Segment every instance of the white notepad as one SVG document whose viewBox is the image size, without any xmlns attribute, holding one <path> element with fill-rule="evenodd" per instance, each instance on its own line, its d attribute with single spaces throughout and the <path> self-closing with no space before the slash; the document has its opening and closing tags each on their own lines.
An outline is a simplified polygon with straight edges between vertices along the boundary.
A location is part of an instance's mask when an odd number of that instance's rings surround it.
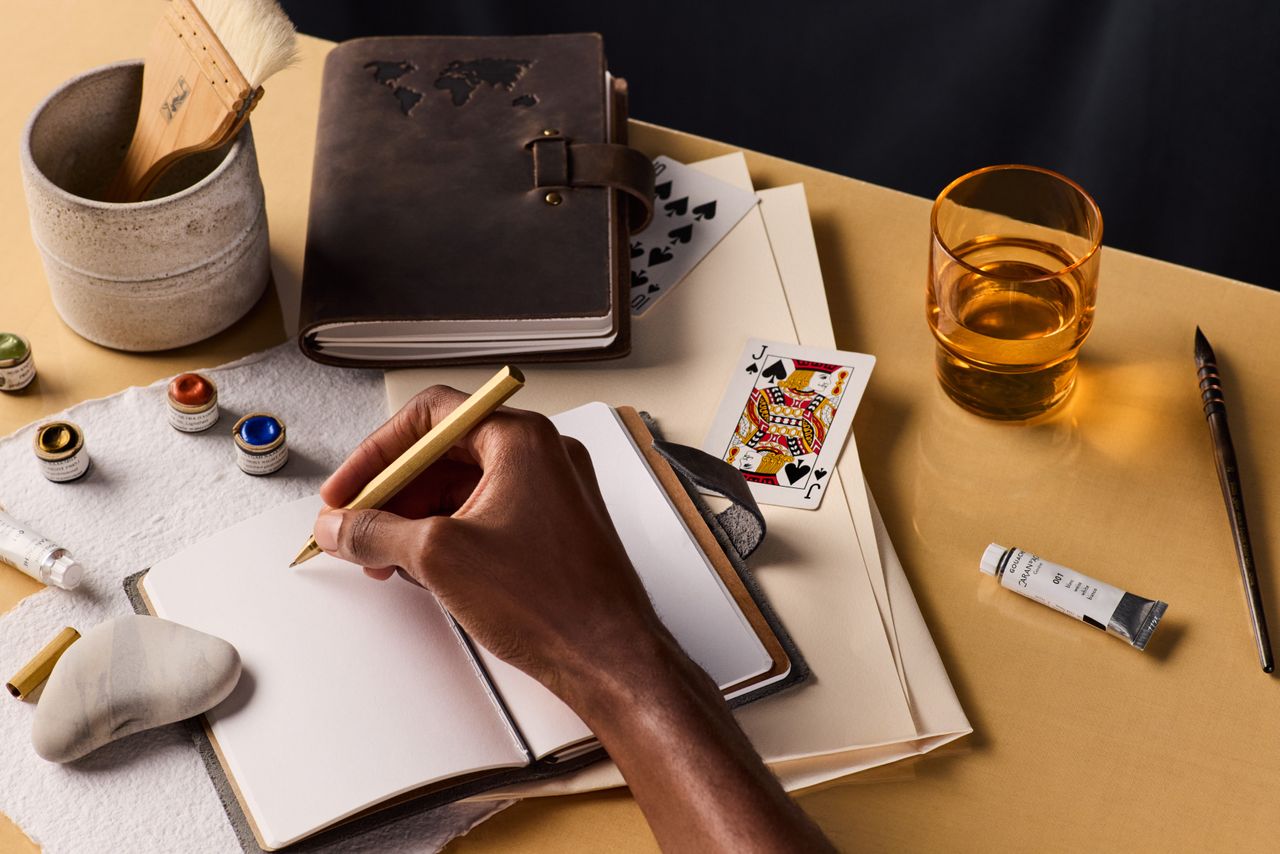
<svg viewBox="0 0 1280 854">
<path fill-rule="evenodd" d="M 284 846 L 397 796 L 457 778 L 572 755 L 595 743 L 584 723 L 540 684 L 480 649 L 477 655 L 430 593 L 398 577 L 377 583 L 351 564 L 323 555 L 294 570 L 287 567 L 322 504 L 317 496 L 284 505 L 228 529 L 153 566 L 141 585 L 154 614 L 230 640 L 240 652 L 245 672 L 233 694 L 206 715 L 212 737 L 260 843 L 268 849 Z M 750 689 L 785 678 L 621 420 L 612 408 L 595 402 L 553 418 L 562 433 L 579 438 L 591 453 L 605 501 L 623 542 L 661 618 L 685 649 L 723 688 L 751 681 Z"/>
</svg>

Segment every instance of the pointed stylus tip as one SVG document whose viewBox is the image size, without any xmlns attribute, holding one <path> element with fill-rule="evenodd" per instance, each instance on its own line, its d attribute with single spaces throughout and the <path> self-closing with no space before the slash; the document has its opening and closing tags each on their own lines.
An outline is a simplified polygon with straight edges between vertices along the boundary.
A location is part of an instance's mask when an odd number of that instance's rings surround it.
<svg viewBox="0 0 1280 854">
<path fill-rule="evenodd" d="M 1206 337 L 1203 333 L 1199 326 L 1196 327 L 1195 346 L 1196 355 L 1201 358 L 1212 361 L 1214 358 L 1213 351 Z"/>
</svg>

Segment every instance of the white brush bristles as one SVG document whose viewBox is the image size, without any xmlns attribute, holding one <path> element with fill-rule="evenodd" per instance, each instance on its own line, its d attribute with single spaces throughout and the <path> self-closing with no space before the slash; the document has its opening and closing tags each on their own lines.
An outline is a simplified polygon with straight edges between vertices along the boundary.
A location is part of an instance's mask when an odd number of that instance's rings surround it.
<svg viewBox="0 0 1280 854">
<path fill-rule="evenodd" d="M 297 60 L 296 28 L 275 0 L 193 0 L 194 4 L 214 32 L 251 86 L 256 88 L 271 76 Z"/>
</svg>

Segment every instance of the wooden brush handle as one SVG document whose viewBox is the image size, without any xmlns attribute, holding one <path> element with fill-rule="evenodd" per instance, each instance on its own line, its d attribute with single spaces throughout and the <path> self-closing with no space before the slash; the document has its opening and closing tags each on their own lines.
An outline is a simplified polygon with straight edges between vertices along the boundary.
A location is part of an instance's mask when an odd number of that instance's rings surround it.
<svg viewBox="0 0 1280 854">
<path fill-rule="evenodd" d="M 254 91 L 191 0 L 171 0 L 153 34 L 144 67 L 142 93 L 137 124 L 125 158 L 105 195 L 108 201 L 129 202 L 140 200 L 163 172 L 183 156 L 220 147 L 239 130 L 262 90 Z"/>
</svg>

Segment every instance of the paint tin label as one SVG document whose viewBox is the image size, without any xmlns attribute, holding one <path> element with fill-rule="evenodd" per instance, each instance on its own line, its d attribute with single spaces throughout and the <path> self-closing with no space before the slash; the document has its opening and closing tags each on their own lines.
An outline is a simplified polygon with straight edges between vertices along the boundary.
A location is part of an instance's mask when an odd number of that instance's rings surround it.
<svg viewBox="0 0 1280 854">
<path fill-rule="evenodd" d="M 287 445 L 282 444 L 276 448 L 265 453 L 253 453 L 245 450 L 237 445 L 237 461 L 241 470 L 248 474 L 255 475 L 265 475 L 273 473 L 283 467 L 288 458 L 288 450 Z"/>
<path fill-rule="evenodd" d="M 19 364 L 4 368 L 0 368 L 0 390 L 14 391 L 24 388 L 31 383 L 36 374 L 34 359 L 28 357 Z"/>
<path fill-rule="evenodd" d="M 74 480 L 85 474 L 89 468 L 90 458 L 87 452 L 82 449 L 72 456 L 56 460 L 49 460 L 37 457 L 42 472 L 47 479 L 54 482 L 65 482 Z"/>
<path fill-rule="evenodd" d="M 184 412 L 172 406 L 169 407 L 169 422 L 171 426 L 180 431 L 190 433 L 201 432 L 210 428 L 218 421 L 220 412 L 216 403 L 205 410 L 200 412 Z"/>
</svg>

